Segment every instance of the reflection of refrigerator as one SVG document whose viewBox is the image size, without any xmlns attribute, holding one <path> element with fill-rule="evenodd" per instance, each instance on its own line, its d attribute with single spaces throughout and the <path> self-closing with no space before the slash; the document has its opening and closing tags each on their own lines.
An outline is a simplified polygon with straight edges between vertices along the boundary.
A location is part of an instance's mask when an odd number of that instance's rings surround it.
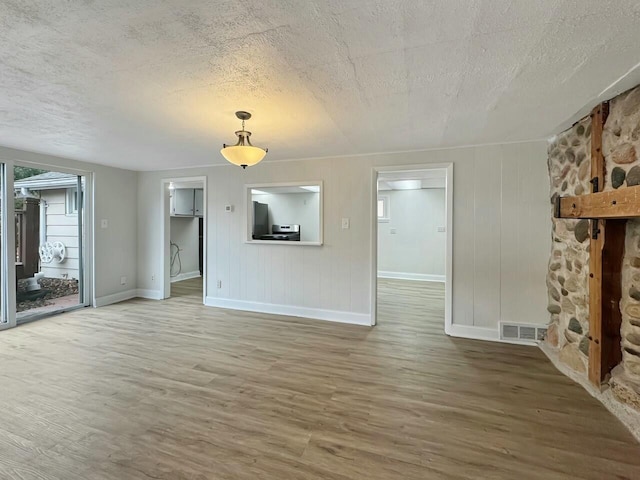
<svg viewBox="0 0 640 480">
<path fill-rule="evenodd" d="M 268 204 L 261 203 L 253 200 L 253 224 L 252 239 L 259 239 L 263 235 L 269 234 L 269 227 Z"/>
</svg>

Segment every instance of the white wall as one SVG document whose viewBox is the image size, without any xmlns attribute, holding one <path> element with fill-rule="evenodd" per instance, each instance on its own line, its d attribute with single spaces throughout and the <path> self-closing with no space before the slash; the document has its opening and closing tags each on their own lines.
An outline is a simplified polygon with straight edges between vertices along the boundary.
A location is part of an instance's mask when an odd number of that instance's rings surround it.
<svg viewBox="0 0 640 480">
<path fill-rule="evenodd" d="M 388 196 L 390 217 L 389 222 L 378 222 L 378 271 L 381 276 L 391 274 L 408 277 L 423 276 L 428 279 L 444 281 L 445 272 L 446 232 L 438 232 L 438 227 L 446 226 L 446 191 L 442 187 L 432 189 L 398 190 L 379 191 L 379 196 Z"/>
<path fill-rule="evenodd" d="M 287 224 L 299 224 L 301 231 L 301 241 L 315 242 L 319 241 L 319 193 L 278 193 L 276 194 L 256 194 L 252 195 L 252 199 L 259 202 L 268 204 L 269 216 L 269 229 L 274 224 L 278 225 Z"/>
<path fill-rule="evenodd" d="M 46 241 L 52 242 L 61 241 L 65 246 L 65 258 L 63 262 L 41 263 L 40 271 L 50 278 L 79 278 L 79 253 L 78 230 L 78 214 L 68 215 L 66 211 L 66 189 L 40 190 L 41 199 L 46 202 Z"/>
<path fill-rule="evenodd" d="M 42 165 L 53 170 L 57 167 L 85 173 L 94 172 L 94 218 L 95 284 L 94 295 L 98 300 L 105 297 L 115 298 L 135 290 L 137 282 L 137 264 L 136 259 L 137 243 L 137 219 L 136 202 L 137 172 L 71 160 L 69 159 L 8 148 L 0 146 L 0 161 L 9 163 L 18 162 Z M 101 228 L 101 219 L 107 219 L 108 228 Z M 121 285 L 121 276 L 127 277 L 126 285 Z"/>
<path fill-rule="evenodd" d="M 371 273 L 372 167 L 454 162 L 453 237 L 453 323 L 496 328 L 498 320 L 545 323 L 547 319 L 545 280 L 550 239 L 548 234 L 550 226 L 546 161 L 546 141 L 516 144 L 285 162 L 265 162 L 245 170 L 232 166 L 188 169 L 184 176 L 206 175 L 208 179 L 208 213 L 209 217 L 207 295 L 212 303 L 247 308 L 274 309 L 273 305 L 294 306 L 302 313 L 312 313 L 315 309 L 339 311 L 345 319 L 357 321 L 370 316 Z M 309 181 L 324 180 L 324 246 L 254 245 L 245 243 L 244 184 Z M 139 287 L 152 292 L 160 290 L 160 271 L 161 178 L 175 178 L 175 171 L 165 172 L 139 172 L 138 177 L 138 259 Z M 342 217 L 351 218 L 351 229 L 341 230 Z M 226 203 L 236 206 L 232 214 L 224 211 Z M 216 280 L 222 281 L 222 288 L 216 289 Z"/>
<path fill-rule="evenodd" d="M 199 218 L 193 217 L 170 217 L 170 240 L 178 245 L 180 249 L 180 258 L 182 266 L 181 273 L 182 276 L 189 274 L 199 274 Z M 171 274 L 177 273 L 177 262 Z"/>
</svg>

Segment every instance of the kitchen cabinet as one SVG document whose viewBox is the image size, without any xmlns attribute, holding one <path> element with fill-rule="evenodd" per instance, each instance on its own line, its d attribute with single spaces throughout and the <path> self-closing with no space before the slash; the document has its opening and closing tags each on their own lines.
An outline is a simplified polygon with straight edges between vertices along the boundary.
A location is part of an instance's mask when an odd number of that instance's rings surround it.
<svg viewBox="0 0 640 480">
<path fill-rule="evenodd" d="M 194 216 L 194 189 L 188 188 L 180 188 L 173 191 L 173 203 L 172 214 L 178 216 L 178 215 L 185 216 Z"/>
<path fill-rule="evenodd" d="M 204 209 L 203 208 L 203 189 L 195 189 L 194 194 L 194 212 L 195 216 L 202 217 Z"/>
<path fill-rule="evenodd" d="M 191 216 L 202 217 L 204 212 L 203 197 L 203 189 L 183 188 L 177 188 L 172 191 L 170 199 L 170 214 L 173 216 Z"/>
</svg>

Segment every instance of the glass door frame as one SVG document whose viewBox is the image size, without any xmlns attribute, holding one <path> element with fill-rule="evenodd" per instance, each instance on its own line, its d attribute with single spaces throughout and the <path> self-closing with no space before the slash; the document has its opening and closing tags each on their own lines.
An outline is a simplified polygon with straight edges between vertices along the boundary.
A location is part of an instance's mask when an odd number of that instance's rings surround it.
<svg viewBox="0 0 640 480">
<path fill-rule="evenodd" d="M 2 217 L 2 276 L 4 281 L 1 286 L 4 300 L 3 305 L 6 323 L 0 323 L 0 330 L 72 310 L 93 305 L 94 279 L 94 222 L 94 176 L 93 172 L 47 164 L 18 160 L 0 160 L 4 167 L 5 172 L 2 193 L 2 204 L 6 205 Z M 83 238 L 79 240 L 81 254 L 79 260 L 81 274 L 79 279 L 79 301 L 77 305 L 50 312 L 31 315 L 17 322 L 16 301 L 16 270 L 15 221 L 8 221 L 15 217 L 15 208 L 13 200 L 14 190 L 14 166 L 21 166 L 77 175 L 84 177 L 84 191 L 79 190 L 78 199 L 83 201 L 83 210 L 81 215 L 78 211 L 78 232 L 83 231 Z M 79 178 L 78 185 L 82 186 Z M 9 269 L 10 264 L 15 267 Z"/>
<path fill-rule="evenodd" d="M 1 193 L 2 197 L 0 200 L 2 207 L 1 224 L 1 233 L 2 237 L 0 240 L 1 246 L 0 250 L 1 260 L 0 285 L 2 297 L 1 306 L 1 310 L 3 322 L 0 323 L 0 330 L 16 326 L 16 289 L 9 287 L 16 284 L 16 272 L 15 265 L 16 261 L 15 238 L 15 223 L 14 219 L 15 207 L 13 200 L 13 162 L 9 161 L 2 161 L 0 164 L 0 180 L 2 183 Z"/>
</svg>

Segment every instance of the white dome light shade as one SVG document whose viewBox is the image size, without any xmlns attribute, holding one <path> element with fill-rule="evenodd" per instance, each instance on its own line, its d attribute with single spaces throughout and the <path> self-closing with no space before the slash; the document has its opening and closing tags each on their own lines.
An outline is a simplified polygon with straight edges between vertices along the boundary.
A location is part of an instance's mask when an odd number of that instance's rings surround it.
<svg viewBox="0 0 640 480">
<path fill-rule="evenodd" d="M 245 168 L 248 166 L 252 166 L 260 162 L 265 156 L 267 152 L 261 148 L 253 146 L 241 145 L 235 145 L 233 146 L 227 146 L 221 149 L 221 153 L 226 160 L 235 165 Z"/>
<path fill-rule="evenodd" d="M 224 144 L 221 153 L 226 160 L 233 164 L 244 168 L 255 165 L 263 159 L 268 150 L 253 146 L 250 141 L 251 132 L 244 130 L 244 121 L 251 118 L 251 114 L 243 111 L 239 111 L 235 113 L 237 117 L 242 120 L 242 130 L 234 132 L 238 137 L 238 142 L 234 145 L 228 145 Z"/>
</svg>

